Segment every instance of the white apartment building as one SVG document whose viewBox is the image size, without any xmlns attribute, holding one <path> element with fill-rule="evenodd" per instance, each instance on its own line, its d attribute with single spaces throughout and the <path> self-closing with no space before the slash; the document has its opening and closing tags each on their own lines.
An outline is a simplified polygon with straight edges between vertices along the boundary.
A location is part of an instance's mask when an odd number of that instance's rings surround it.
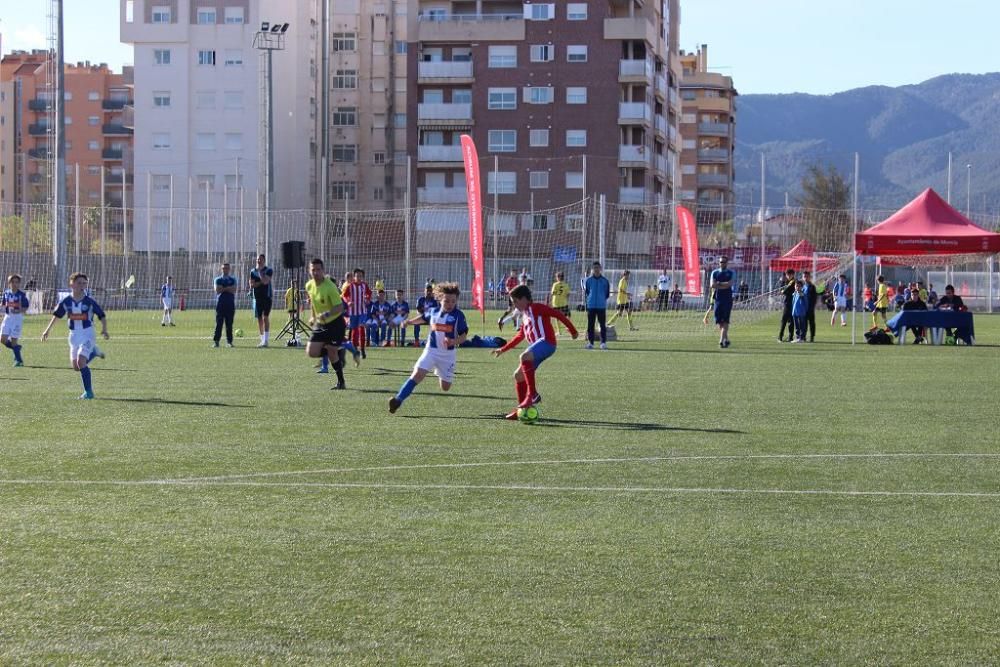
<svg viewBox="0 0 1000 667">
<path fill-rule="evenodd" d="M 133 249 L 163 251 L 170 247 L 197 252 L 251 252 L 258 248 L 275 253 L 281 239 L 269 238 L 264 248 L 260 223 L 249 211 L 263 207 L 262 83 L 261 53 L 253 43 L 263 21 L 289 23 L 285 50 L 273 52 L 274 120 L 274 195 L 269 203 L 272 209 L 315 208 L 316 60 L 317 21 L 314 1 L 294 2 L 270 0 L 121 0 L 121 40 L 134 46 L 134 141 L 135 205 Z"/>
</svg>

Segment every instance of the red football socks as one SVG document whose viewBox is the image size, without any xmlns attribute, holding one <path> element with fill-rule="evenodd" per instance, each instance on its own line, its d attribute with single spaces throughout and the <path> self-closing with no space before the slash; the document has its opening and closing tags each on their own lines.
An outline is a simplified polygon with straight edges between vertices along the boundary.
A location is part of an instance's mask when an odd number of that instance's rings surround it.
<svg viewBox="0 0 1000 667">
<path fill-rule="evenodd" d="M 524 382 L 525 392 L 523 396 L 519 396 L 520 401 L 519 406 L 524 407 L 532 406 L 532 397 L 536 394 L 535 381 L 535 369 L 533 361 L 521 361 L 520 368 L 524 378 Z"/>
</svg>

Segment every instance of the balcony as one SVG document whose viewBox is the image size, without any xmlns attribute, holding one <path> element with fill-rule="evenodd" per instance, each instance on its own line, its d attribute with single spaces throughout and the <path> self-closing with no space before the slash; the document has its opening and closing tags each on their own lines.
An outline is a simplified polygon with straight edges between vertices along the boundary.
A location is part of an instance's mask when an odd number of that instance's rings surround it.
<svg viewBox="0 0 1000 667">
<path fill-rule="evenodd" d="M 668 175 L 670 174 L 670 167 L 668 158 L 664 155 L 656 155 L 656 169 L 661 172 Z"/>
<path fill-rule="evenodd" d="M 652 112 L 649 104 L 642 102 L 621 102 L 619 105 L 619 124 L 649 124 L 652 117 Z"/>
<path fill-rule="evenodd" d="M 123 157 L 123 150 L 119 149 L 102 149 L 102 159 L 107 160 L 120 161 Z"/>
<path fill-rule="evenodd" d="M 661 99 L 665 99 L 668 95 L 669 87 L 667 76 L 661 74 L 655 77 L 655 92 Z"/>
<path fill-rule="evenodd" d="M 32 148 L 27 151 L 29 157 L 36 159 L 51 159 L 53 153 L 47 148 Z"/>
<path fill-rule="evenodd" d="M 102 131 L 104 135 L 128 136 L 133 134 L 133 129 L 117 123 L 105 123 L 102 127 Z"/>
<path fill-rule="evenodd" d="M 52 100 L 36 98 L 28 101 L 28 106 L 29 110 L 37 112 L 45 112 L 54 109 L 54 104 Z"/>
<path fill-rule="evenodd" d="M 697 176 L 697 183 L 699 187 L 725 187 L 729 185 L 730 181 L 728 174 L 710 173 L 699 173 Z"/>
<path fill-rule="evenodd" d="M 102 102 L 102 109 L 108 111 L 121 110 L 132 104 L 132 101 L 124 99 L 104 99 Z"/>
<path fill-rule="evenodd" d="M 49 128 L 47 124 L 41 123 L 34 123 L 29 125 L 29 134 L 35 136 L 43 136 L 49 133 Z"/>
<path fill-rule="evenodd" d="M 468 83 L 473 81 L 473 61 L 440 61 L 436 62 L 418 62 L 418 83 Z"/>
<path fill-rule="evenodd" d="M 462 154 L 460 145 L 418 145 L 418 162 L 462 162 Z"/>
<path fill-rule="evenodd" d="M 516 14 L 470 14 L 436 15 L 422 14 L 418 16 L 417 34 L 416 41 L 435 42 L 523 41 L 525 37 L 525 22 L 523 13 Z"/>
<path fill-rule="evenodd" d="M 634 205 L 641 205 L 646 203 L 646 188 L 642 187 L 621 187 L 619 190 L 619 204 Z"/>
<path fill-rule="evenodd" d="M 698 133 L 701 135 L 729 137 L 730 125 L 727 123 L 716 122 L 718 123 L 707 122 L 698 123 Z"/>
<path fill-rule="evenodd" d="M 698 162 L 723 163 L 728 163 L 730 159 L 730 151 L 725 148 L 707 148 L 698 150 Z"/>
<path fill-rule="evenodd" d="M 111 174 L 105 177 L 105 187 L 121 187 L 122 185 L 123 176 L 120 172 L 119 174 Z M 134 184 L 134 174 L 129 173 L 125 173 L 124 178 L 125 184 Z"/>
<path fill-rule="evenodd" d="M 679 97 L 678 93 L 676 89 L 670 88 L 668 94 L 668 103 L 670 108 L 676 111 L 680 108 L 679 103 Z"/>
<path fill-rule="evenodd" d="M 467 195 L 465 187 L 453 187 L 435 186 L 418 188 L 418 203 L 435 204 L 463 204 L 467 203 Z"/>
<path fill-rule="evenodd" d="M 679 141 L 678 133 L 674 125 L 668 125 L 668 143 L 675 147 L 678 145 Z"/>
<path fill-rule="evenodd" d="M 657 44 L 657 28 L 653 21 L 641 16 L 631 17 L 609 18 L 604 19 L 603 31 L 605 40 L 642 40 L 651 45 Z"/>
<path fill-rule="evenodd" d="M 43 182 L 47 177 L 45 174 L 37 173 L 33 173 L 28 176 L 29 183 L 35 184 L 39 184 Z"/>
<path fill-rule="evenodd" d="M 472 125 L 472 103 L 419 103 L 418 108 L 418 125 L 427 126 L 441 126 L 452 125 L 467 127 Z"/>
<path fill-rule="evenodd" d="M 655 128 L 658 133 L 665 137 L 668 135 L 668 121 L 664 116 L 660 115 L 655 115 Z"/>
<path fill-rule="evenodd" d="M 618 78 L 619 82 L 626 82 L 647 83 L 652 78 L 654 71 L 652 62 L 647 59 L 638 60 L 626 59 L 619 60 L 619 74 Z"/>
<path fill-rule="evenodd" d="M 645 146 L 639 145 L 619 145 L 618 166 L 647 166 L 649 162 L 649 155 Z"/>
</svg>

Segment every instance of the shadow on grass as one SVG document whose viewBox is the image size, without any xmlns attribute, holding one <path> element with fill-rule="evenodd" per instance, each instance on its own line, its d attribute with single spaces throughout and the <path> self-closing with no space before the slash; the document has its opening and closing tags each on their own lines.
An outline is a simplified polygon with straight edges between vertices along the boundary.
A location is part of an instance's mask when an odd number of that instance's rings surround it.
<svg viewBox="0 0 1000 667">
<path fill-rule="evenodd" d="M 92 371 L 109 372 L 139 372 L 135 369 L 117 368 L 108 368 L 100 366 L 95 366 L 92 362 L 88 364 Z M 76 372 L 68 365 L 49 366 L 41 365 L 26 365 L 22 368 L 53 370 L 66 370 Z"/>
<path fill-rule="evenodd" d="M 530 426 L 539 427 L 602 429 L 629 431 L 673 431 L 730 434 L 745 434 L 746 432 L 731 429 L 713 428 L 709 429 L 701 428 L 691 428 L 652 423 L 634 422 L 619 422 L 588 420 L 565 420 L 544 417 Z M 463 416 L 462 419 L 471 419 L 495 421 L 504 420 L 503 415 L 493 415 Z M 400 415 L 404 418 L 415 419 L 453 419 L 453 417 L 426 415 Z"/>
<path fill-rule="evenodd" d="M 447 398 L 451 397 L 460 398 L 470 398 L 488 400 L 500 400 L 509 399 L 509 396 L 496 396 L 476 395 L 457 393 L 449 391 L 447 392 L 440 391 L 437 386 L 434 386 L 434 398 Z M 390 389 L 358 389 L 354 390 L 363 393 L 395 395 L 398 391 Z"/>
<path fill-rule="evenodd" d="M 173 400 L 157 398 L 128 398 L 100 397 L 95 400 L 123 402 L 132 402 L 158 404 L 194 406 L 215 407 L 250 408 L 256 407 L 251 405 L 244 405 L 210 401 L 193 401 Z"/>
<path fill-rule="evenodd" d="M 28 378 L 24 378 L 16 377 L 14 378 L 0 377 L 0 381 L 28 381 Z"/>
</svg>

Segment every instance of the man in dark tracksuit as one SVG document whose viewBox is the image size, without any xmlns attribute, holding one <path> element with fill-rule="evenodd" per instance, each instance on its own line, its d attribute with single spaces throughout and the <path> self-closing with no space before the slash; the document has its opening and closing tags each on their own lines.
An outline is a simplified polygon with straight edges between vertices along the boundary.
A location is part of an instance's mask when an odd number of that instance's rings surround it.
<svg viewBox="0 0 1000 667">
<path fill-rule="evenodd" d="M 794 269 L 787 269 L 784 275 L 784 280 L 779 289 L 784 297 L 783 311 L 778 338 L 778 342 L 784 342 L 783 338 L 786 325 L 787 324 L 789 335 L 788 342 L 794 341 L 794 323 L 792 315 L 792 305 L 795 283 L 795 273 Z"/>
<path fill-rule="evenodd" d="M 235 296 L 237 289 L 237 282 L 235 277 L 231 275 L 231 265 L 225 262 L 222 266 L 222 274 L 215 278 L 214 284 L 217 297 L 216 308 L 216 326 L 213 338 L 213 347 L 219 347 L 223 325 L 225 326 L 227 343 L 227 347 L 233 347 L 233 324 L 235 313 Z"/>
<path fill-rule="evenodd" d="M 806 271 L 802 273 L 804 283 L 803 290 L 807 296 L 807 301 L 806 328 L 808 332 L 808 338 L 810 342 L 814 342 L 816 330 L 815 308 L 816 308 L 819 298 L 816 285 L 812 281 L 811 272 Z"/>
<path fill-rule="evenodd" d="M 591 275 L 586 279 L 584 286 L 585 298 L 587 309 L 588 324 L 587 328 L 588 342 L 585 348 L 593 349 L 595 337 L 595 324 L 600 326 L 600 349 L 607 350 L 606 339 L 606 315 L 607 301 L 610 296 L 610 283 L 602 274 L 602 268 L 600 262 L 593 262 Z"/>
</svg>

